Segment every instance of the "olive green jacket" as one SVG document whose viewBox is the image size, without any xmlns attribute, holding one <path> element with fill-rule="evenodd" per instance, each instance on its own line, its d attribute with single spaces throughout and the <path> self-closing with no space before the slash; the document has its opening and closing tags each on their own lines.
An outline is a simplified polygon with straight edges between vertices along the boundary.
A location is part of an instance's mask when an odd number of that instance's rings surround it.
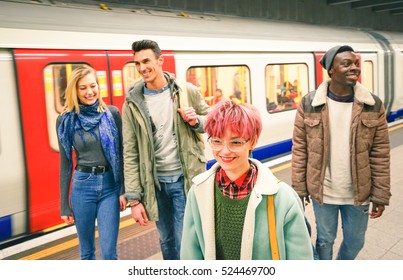
<svg viewBox="0 0 403 280">
<path fill-rule="evenodd" d="M 150 221 L 158 221 L 158 208 L 155 194 L 155 190 L 160 188 L 157 176 L 154 151 L 154 146 L 151 121 L 146 109 L 145 99 L 143 94 L 144 82 L 142 79 L 130 89 L 127 95 L 122 111 L 123 133 L 124 174 L 125 178 L 125 196 L 128 201 L 136 200 L 140 200 L 144 206 Z M 174 127 L 177 138 L 177 145 L 182 169 L 185 180 L 185 193 L 187 193 L 191 185 L 192 178 L 206 170 L 206 160 L 204 154 L 204 143 L 198 137 L 197 133 L 204 133 L 204 129 L 205 117 L 210 110 L 210 108 L 205 102 L 199 91 L 194 85 L 187 83 L 187 87 L 188 105 L 194 108 L 198 117 L 199 124 L 195 127 L 191 127 L 189 124 L 184 122 L 180 114 L 176 111 L 180 106 L 180 97 L 179 90 L 182 90 L 170 73 L 164 72 L 165 77 L 168 81 L 173 100 L 174 122 Z"/>
</svg>

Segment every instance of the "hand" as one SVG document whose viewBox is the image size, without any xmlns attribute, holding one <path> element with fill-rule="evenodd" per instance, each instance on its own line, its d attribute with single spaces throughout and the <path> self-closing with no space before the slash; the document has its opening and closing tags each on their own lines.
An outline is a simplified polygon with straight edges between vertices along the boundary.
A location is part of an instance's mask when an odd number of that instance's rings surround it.
<svg viewBox="0 0 403 280">
<path fill-rule="evenodd" d="M 74 222 L 74 218 L 72 214 L 71 216 L 61 216 L 61 218 L 65 223 L 69 225 L 74 224 L 75 220 Z"/>
<path fill-rule="evenodd" d="M 135 206 L 131 207 L 131 215 L 135 222 L 139 223 L 142 226 L 147 226 L 148 224 L 148 218 L 143 205 L 140 203 Z"/>
<path fill-rule="evenodd" d="M 124 195 L 120 195 L 119 200 L 120 207 L 120 211 L 122 211 L 126 210 L 126 209 L 127 202 Z"/>
<path fill-rule="evenodd" d="M 383 213 L 384 209 L 385 211 L 385 207 L 384 205 L 380 205 L 376 203 L 372 202 L 372 208 L 370 213 L 369 214 L 370 218 L 373 219 L 380 217 Z"/>
<path fill-rule="evenodd" d="M 300 197 L 302 205 L 303 205 L 303 206 L 305 210 L 305 206 L 306 206 L 310 203 L 310 199 L 309 196 L 305 196 L 307 197 Z"/>
<path fill-rule="evenodd" d="M 192 126 L 196 125 L 198 120 L 197 119 L 197 115 L 195 110 L 193 107 L 189 107 L 185 109 L 181 108 L 180 107 L 177 111 L 181 114 L 182 119 L 186 122 L 189 123 L 190 126 Z"/>
</svg>

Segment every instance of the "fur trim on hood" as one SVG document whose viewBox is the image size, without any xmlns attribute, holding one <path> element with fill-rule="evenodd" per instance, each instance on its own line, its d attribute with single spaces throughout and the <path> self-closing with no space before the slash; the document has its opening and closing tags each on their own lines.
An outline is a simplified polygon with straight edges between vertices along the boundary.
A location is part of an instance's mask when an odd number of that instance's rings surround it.
<svg viewBox="0 0 403 280">
<path fill-rule="evenodd" d="M 373 106 L 375 103 L 375 101 L 371 94 L 371 92 L 358 82 L 357 82 L 355 86 L 354 87 L 354 97 L 359 101 L 368 105 Z M 312 106 L 316 107 L 322 105 L 326 103 L 327 91 L 330 84 L 331 79 L 328 79 L 321 84 L 316 91 L 314 98 L 312 102 Z"/>
</svg>

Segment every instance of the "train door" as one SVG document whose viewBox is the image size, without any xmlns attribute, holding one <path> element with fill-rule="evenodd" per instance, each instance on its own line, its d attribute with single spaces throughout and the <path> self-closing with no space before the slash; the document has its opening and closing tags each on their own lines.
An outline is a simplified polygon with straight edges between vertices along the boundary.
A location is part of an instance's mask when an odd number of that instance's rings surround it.
<svg viewBox="0 0 403 280">
<path fill-rule="evenodd" d="M 0 80 L 1 87 L 0 102 L 2 108 L 0 111 L 0 206 L 0 243 L 12 237 L 26 232 L 27 205 L 26 204 L 25 174 L 23 148 L 21 132 L 21 125 L 19 111 L 14 65 L 11 51 L 0 49 L 0 67 L 1 71 Z"/>
<path fill-rule="evenodd" d="M 323 57 L 325 53 L 326 52 L 315 52 L 315 77 L 316 81 L 315 84 L 315 88 L 318 88 L 321 83 L 325 80 L 329 78 L 327 71 L 324 69 L 320 63 L 320 61 Z"/>
<path fill-rule="evenodd" d="M 378 61 L 376 53 L 359 53 L 360 58 L 361 74 L 360 79 L 360 83 L 365 87 L 371 92 L 378 96 L 383 100 L 384 98 L 384 90 L 379 87 L 379 78 L 377 74 L 379 68 Z"/>
<path fill-rule="evenodd" d="M 108 68 L 105 51 L 58 50 L 16 49 L 14 53 L 18 83 L 21 117 L 27 179 L 27 196 L 29 233 L 37 232 L 62 223 L 59 214 L 59 158 L 56 131 L 56 118 L 61 111 L 63 100 L 63 87 L 66 83 L 66 78 L 74 67 L 81 64 L 88 64 L 97 69 L 101 93 L 107 103 L 111 102 L 108 86 Z"/>
<path fill-rule="evenodd" d="M 125 98 L 125 94 L 130 87 L 137 81 L 140 79 L 140 75 L 137 72 L 134 66 L 133 59 L 133 51 L 108 51 L 108 61 L 110 69 L 110 75 L 112 94 L 112 103 L 119 108 L 121 113 L 122 108 Z"/>
</svg>

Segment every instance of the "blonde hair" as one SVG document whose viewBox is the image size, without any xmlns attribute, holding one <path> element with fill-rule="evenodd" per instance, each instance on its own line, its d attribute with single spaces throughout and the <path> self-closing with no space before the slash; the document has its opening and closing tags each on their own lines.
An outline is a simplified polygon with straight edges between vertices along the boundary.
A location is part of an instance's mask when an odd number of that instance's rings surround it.
<svg viewBox="0 0 403 280">
<path fill-rule="evenodd" d="M 65 103 L 62 114 L 68 112 L 72 112 L 73 108 L 78 115 L 80 112 L 78 96 L 78 91 L 77 89 L 79 81 L 84 77 L 90 74 L 94 75 L 97 84 L 99 89 L 99 85 L 95 69 L 87 65 L 81 65 L 73 70 L 68 80 L 66 89 L 65 94 Z M 105 111 L 106 104 L 103 101 L 101 96 L 98 91 L 98 100 L 99 102 L 98 107 L 98 111 L 101 112 Z"/>
</svg>

